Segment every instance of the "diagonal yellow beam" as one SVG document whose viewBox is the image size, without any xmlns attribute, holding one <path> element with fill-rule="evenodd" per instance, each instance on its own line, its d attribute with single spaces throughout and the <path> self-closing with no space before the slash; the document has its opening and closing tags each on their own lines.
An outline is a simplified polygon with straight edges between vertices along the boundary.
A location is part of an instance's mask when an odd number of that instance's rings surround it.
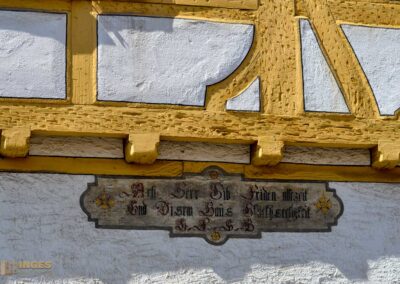
<svg viewBox="0 0 400 284">
<path fill-rule="evenodd" d="M 357 117 L 371 118 L 379 116 L 379 114 L 373 93 L 352 49 L 338 26 L 326 0 L 304 0 L 304 8 L 314 27 L 319 38 L 322 47 L 327 57 L 329 63 L 340 84 L 346 100 L 352 113 Z"/>
</svg>

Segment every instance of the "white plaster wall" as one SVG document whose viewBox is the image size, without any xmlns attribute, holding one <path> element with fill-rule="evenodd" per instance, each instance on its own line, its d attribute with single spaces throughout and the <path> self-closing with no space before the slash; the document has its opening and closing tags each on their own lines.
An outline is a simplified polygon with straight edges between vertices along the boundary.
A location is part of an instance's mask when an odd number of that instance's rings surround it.
<svg viewBox="0 0 400 284">
<path fill-rule="evenodd" d="M 308 20 L 301 19 L 300 23 L 302 62 L 304 106 L 306 111 L 325 112 L 329 112 L 348 113 L 349 111 L 337 82 L 321 50 L 314 32 Z"/>
<path fill-rule="evenodd" d="M 296 283 L 400 283 L 400 277 L 400 209 L 400 184 L 333 183 L 329 186 L 336 189 L 344 204 L 344 213 L 331 233 L 264 233 L 262 239 L 249 240 L 245 239 L 231 240 L 221 247 L 215 247 L 198 238 L 169 238 L 166 231 L 132 231 L 95 229 L 79 206 L 79 197 L 86 188 L 86 184 L 94 180 L 93 176 L 42 174 L 28 174 L 0 173 L 0 259 L 53 261 L 53 269 L 43 275 L 25 273 L 23 279 L 36 281 L 25 283 L 49 283 L 52 279 L 60 283 L 87 283 L 96 279 L 101 283 Z M 4 282 L 23 278 L 16 276 L 0 279 Z"/>
<path fill-rule="evenodd" d="M 98 23 L 98 100 L 121 101 L 204 106 L 206 86 L 216 83 L 224 79 L 238 67 L 249 51 L 253 40 L 253 25 L 220 23 L 194 20 L 148 17 L 99 15 Z"/>
<path fill-rule="evenodd" d="M 249 111 L 256 112 L 260 111 L 260 81 L 258 77 L 243 91 L 243 92 L 236 96 L 228 100 L 226 104 L 226 110 L 245 111 Z"/>
<path fill-rule="evenodd" d="M 67 19 L 65 14 L 58 14 L 18 11 L 10 11 L 0 10 L 0 97 L 62 99 L 66 97 L 66 23 Z"/>
<path fill-rule="evenodd" d="M 371 27 L 350 25 L 343 25 L 341 26 L 353 49 L 368 79 L 375 96 L 381 115 L 393 115 L 400 107 L 400 29 Z"/>
</svg>

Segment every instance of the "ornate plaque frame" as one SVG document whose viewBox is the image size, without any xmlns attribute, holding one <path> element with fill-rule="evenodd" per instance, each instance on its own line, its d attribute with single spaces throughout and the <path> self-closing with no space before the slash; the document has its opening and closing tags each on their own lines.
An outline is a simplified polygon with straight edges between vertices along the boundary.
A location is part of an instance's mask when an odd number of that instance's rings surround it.
<svg viewBox="0 0 400 284">
<path fill-rule="evenodd" d="M 240 175 L 228 174 L 218 167 L 209 167 L 200 174 L 187 174 L 179 178 L 111 177 L 103 176 L 96 176 L 96 182 L 88 184 L 88 188 L 81 196 L 80 203 L 89 220 L 95 223 L 96 228 L 111 229 L 168 230 L 171 237 L 202 237 L 208 242 L 214 245 L 222 245 L 230 238 L 261 238 L 261 232 L 330 232 L 332 226 L 337 225 L 337 221 L 343 213 L 343 203 L 334 190 L 329 188 L 327 183 L 315 182 L 300 182 L 292 181 L 288 182 L 249 180 L 244 178 Z"/>
</svg>

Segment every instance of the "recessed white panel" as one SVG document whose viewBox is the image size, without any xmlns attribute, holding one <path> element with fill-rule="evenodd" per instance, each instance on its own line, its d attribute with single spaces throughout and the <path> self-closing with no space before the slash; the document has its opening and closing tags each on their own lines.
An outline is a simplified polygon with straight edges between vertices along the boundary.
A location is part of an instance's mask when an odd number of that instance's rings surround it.
<svg viewBox="0 0 400 284">
<path fill-rule="evenodd" d="M 206 86 L 214 84 L 224 79 L 229 75 L 239 66 L 251 47 L 253 36 L 253 25 L 233 24 L 181 19 L 146 17 L 109 15 L 99 15 L 98 20 L 98 99 L 106 101 L 119 101 L 204 106 Z"/>
<path fill-rule="evenodd" d="M 342 25 L 342 28 L 352 47 L 367 77 L 377 102 L 381 115 L 393 115 L 400 107 L 400 29 L 382 28 L 348 25 Z"/>
<path fill-rule="evenodd" d="M 244 91 L 237 96 L 232 98 L 227 101 L 226 108 L 227 110 L 244 111 L 249 111 L 256 112 L 260 111 L 260 82 L 258 76 Z"/>
<path fill-rule="evenodd" d="M 46 13 L 19 11 L 10 11 L 0 10 L 0 97 L 25 98 L 37 98 L 62 99 L 66 97 L 66 26 L 67 18 L 66 14 Z"/>
<path fill-rule="evenodd" d="M 339 87 L 322 52 L 312 28 L 308 20 L 300 20 L 302 61 L 303 71 L 303 80 L 304 106 L 306 111 L 323 112 L 329 112 L 348 113 L 349 111 Z"/>
</svg>

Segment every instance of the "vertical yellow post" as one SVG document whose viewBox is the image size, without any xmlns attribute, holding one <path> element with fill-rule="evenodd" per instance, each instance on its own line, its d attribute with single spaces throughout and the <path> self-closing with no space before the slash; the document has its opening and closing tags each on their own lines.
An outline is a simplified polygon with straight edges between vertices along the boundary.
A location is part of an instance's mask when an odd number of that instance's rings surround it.
<svg viewBox="0 0 400 284">
<path fill-rule="evenodd" d="M 96 33 L 96 12 L 92 9 L 92 5 L 91 1 L 73 0 L 72 3 L 72 59 L 72 104 L 93 104 L 96 100 L 96 48 L 97 44 Z"/>
</svg>

